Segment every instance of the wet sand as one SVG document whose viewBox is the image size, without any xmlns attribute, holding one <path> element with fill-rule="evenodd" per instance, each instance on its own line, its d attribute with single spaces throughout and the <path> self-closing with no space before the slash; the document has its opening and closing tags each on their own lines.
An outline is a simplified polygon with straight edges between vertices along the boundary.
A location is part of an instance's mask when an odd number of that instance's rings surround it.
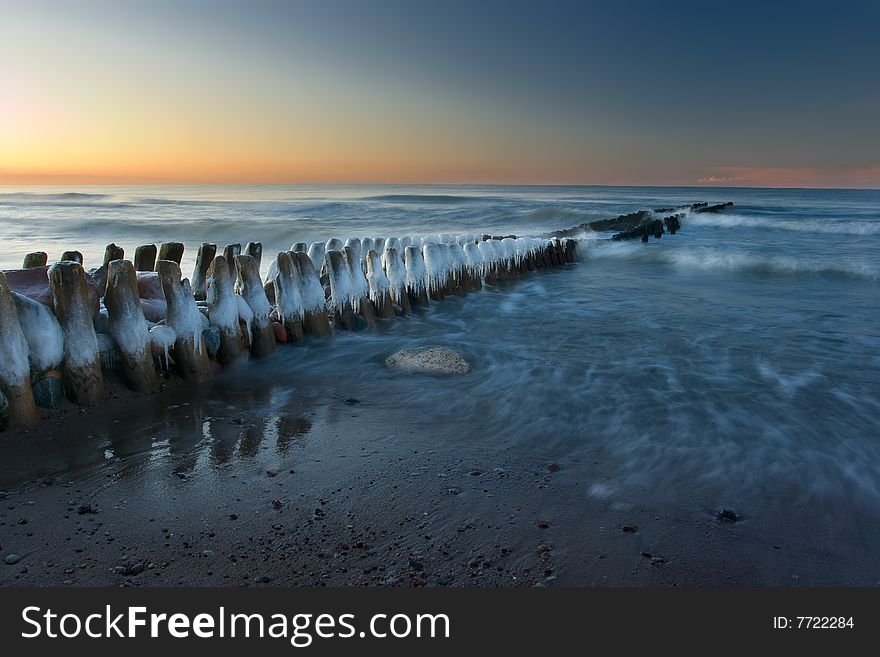
<svg viewBox="0 0 880 657">
<path fill-rule="evenodd" d="M 245 384 L 234 370 L 192 389 L 170 383 L 158 396 L 140 396 L 113 385 L 110 394 L 117 398 L 97 410 L 81 410 L 67 404 L 37 428 L 4 433 L 0 440 L 0 556 L 18 554 L 17 564 L 0 563 L 0 586 L 245 586 L 256 585 L 309 586 L 627 586 L 878 584 L 880 569 L 865 547 L 876 543 L 876 529 L 866 516 L 863 535 L 837 540 L 833 518 L 823 520 L 825 532 L 805 542 L 801 515 L 751 513 L 736 522 L 719 521 L 716 510 L 669 504 L 646 490 L 642 504 L 614 503 L 590 493 L 605 464 L 514 447 L 493 450 L 482 441 L 444 441 L 449 432 L 463 429 L 458 419 L 442 426 L 428 426 L 389 399 L 339 388 L 282 396 L 270 385 Z"/>
</svg>

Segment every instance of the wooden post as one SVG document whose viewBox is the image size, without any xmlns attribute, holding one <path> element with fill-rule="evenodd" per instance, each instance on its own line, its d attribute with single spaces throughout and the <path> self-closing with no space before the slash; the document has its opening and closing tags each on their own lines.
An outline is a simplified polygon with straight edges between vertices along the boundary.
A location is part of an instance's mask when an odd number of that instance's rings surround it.
<svg viewBox="0 0 880 657">
<path fill-rule="evenodd" d="M 0 270 L 0 390 L 8 401 L 10 413 L 10 423 L 14 426 L 29 426 L 39 422 L 39 415 L 34 402 L 28 357 L 29 351 L 28 344 L 20 325 L 18 313 L 14 301 L 13 294 L 9 287 L 5 273 Z"/>
<path fill-rule="evenodd" d="M 137 272 L 151 272 L 155 270 L 155 264 L 157 253 L 157 247 L 153 244 L 137 246 L 134 257 L 134 267 Z"/>
<path fill-rule="evenodd" d="M 191 284 L 194 294 L 195 300 L 204 300 L 206 297 L 206 280 L 207 272 L 213 261 L 216 254 L 217 248 L 216 244 L 206 243 L 202 243 L 198 250 L 194 269 L 191 280 Z"/>
<path fill-rule="evenodd" d="M 467 242 L 463 248 L 467 271 L 467 278 L 470 288 L 474 290 L 478 290 L 482 288 L 481 277 L 483 266 L 483 257 L 476 242 Z"/>
<path fill-rule="evenodd" d="M 406 272 L 404 264 L 397 249 L 393 248 L 383 250 L 381 257 L 383 268 L 389 281 L 389 290 L 391 295 L 392 301 L 400 306 L 404 314 L 408 314 L 412 311 L 406 286 Z"/>
<path fill-rule="evenodd" d="M 328 317 L 325 295 L 311 257 L 305 253 L 295 252 L 291 256 L 297 270 L 300 287 L 300 294 L 303 305 L 304 315 L 303 325 L 305 333 L 320 336 L 328 336 L 332 333 Z"/>
<path fill-rule="evenodd" d="M 391 318 L 395 317 L 390 282 L 384 270 L 379 256 L 374 249 L 370 249 L 366 255 L 367 278 L 369 283 L 370 293 L 370 298 L 375 306 L 380 317 L 387 318 Z"/>
<path fill-rule="evenodd" d="M 346 245 L 343 249 L 343 255 L 351 282 L 351 295 L 352 307 L 359 310 L 362 317 L 367 326 L 375 325 L 376 310 L 369 296 L 370 288 L 361 265 L 361 261 L 358 255 L 358 249 L 351 245 Z M 358 248 L 361 242 L 357 241 Z"/>
<path fill-rule="evenodd" d="M 300 342 L 304 341 L 303 328 L 304 310 L 300 290 L 300 283 L 298 279 L 298 271 L 289 252 L 279 252 L 276 258 L 278 273 L 274 281 L 274 285 L 277 313 L 283 324 L 291 341 Z"/>
<path fill-rule="evenodd" d="M 427 274 L 425 266 L 425 262 L 420 249 L 413 245 L 405 247 L 405 259 L 406 279 L 407 289 L 410 296 L 411 305 L 428 305 L 427 282 Z"/>
<path fill-rule="evenodd" d="M 307 244 L 303 242 L 298 242 L 291 245 L 290 251 L 295 252 L 307 252 L 308 248 Z"/>
<path fill-rule="evenodd" d="M 166 316 L 166 324 L 175 331 L 174 356 L 175 366 L 181 377 L 188 381 L 199 382 L 209 378 L 209 362 L 202 334 L 203 330 L 202 316 L 193 298 L 191 288 L 187 281 L 182 281 L 179 265 L 176 261 L 159 259 L 156 264 L 156 270 L 161 281 L 167 305 Z"/>
<path fill-rule="evenodd" d="M 206 297 L 208 305 L 208 316 L 212 325 L 218 327 L 220 334 L 220 345 L 217 355 L 218 362 L 225 365 L 236 359 L 242 352 L 242 336 L 239 318 L 238 300 L 234 293 L 231 277 L 226 258 L 222 256 L 215 256 L 207 272 L 206 287 Z"/>
<path fill-rule="evenodd" d="M 71 261 L 79 263 L 81 266 L 83 263 L 83 257 L 81 252 L 77 251 L 66 251 L 62 253 L 59 262 Z"/>
<path fill-rule="evenodd" d="M 427 275 L 427 289 L 430 299 L 436 301 L 442 300 L 445 296 L 446 255 L 442 246 L 434 242 L 427 242 L 424 246 L 424 264 Z"/>
<path fill-rule="evenodd" d="M 103 262 L 103 266 L 107 267 L 112 260 L 122 260 L 124 257 L 124 249 L 113 243 L 106 245 Z"/>
<path fill-rule="evenodd" d="M 22 268 L 26 269 L 46 266 L 48 261 L 48 255 L 44 252 L 33 252 L 25 255 L 23 262 Z"/>
<path fill-rule="evenodd" d="M 224 247 L 223 256 L 227 261 L 228 270 L 231 278 L 235 273 L 236 271 L 234 258 L 241 254 L 241 247 L 240 243 L 235 243 L 233 244 L 228 244 Z"/>
<path fill-rule="evenodd" d="M 258 273 L 260 271 L 263 247 L 261 242 L 249 242 L 246 246 L 244 252 L 245 255 L 249 255 L 255 259 Z"/>
<path fill-rule="evenodd" d="M 98 345 L 93 320 L 93 309 L 90 303 L 84 268 L 80 263 L 73 261 L 62 261 L 52 266 L 48 272 L 56 316 L 63 329 L 64 337 L 64 385 L 68 398 L 75 403 L 86 406 L 98 405 L 103 399 L 104 389 Z"/>
<path fill-rule="evenodd" d="M 356 330 L 356 323 L 352 303 L 352 283 L 343 251 L 332 249 L 325 252 L 325 264 L 330 281 L 331 295 L 330 305 L 333 311 L 336 326 L 348 330 Z"/>
<path fill-rule="evenodd" d="M 241 285 L 241 295 L 251 309 L 254 315 L 252 333 L 251 353 L 256 357 L 260 357 L 270 354 L 274 349 L 276 344 L 274 331 L 270 325 L 269 315 L 271 308 L 264 290 L 255 258 L 249 255 L 240 255 L 235 257 L 235 263 L 239 281 Z"/>
<path fill-rule="evenodd" d="M 110 332 L 122 355 L 122 372 L 129 388 L 139 392 L 155 392 L 158 388 L 158 381 L 151 353 L 148 327 L 141 308 L 137 287 L 137 279 L 133 264 L 129 260 L 117 259 L 108 262 L 107 287 L 104 300 L 110 320 Z"/>
<path fill-rule="evenodd" d="M 184 249 L 184 244 L 177 242 L 168 242 L 161 244 L 158 254 L 158 260 L 171 261 L 175 262 L 179 266 L 183 257 Z"/>
</svg>

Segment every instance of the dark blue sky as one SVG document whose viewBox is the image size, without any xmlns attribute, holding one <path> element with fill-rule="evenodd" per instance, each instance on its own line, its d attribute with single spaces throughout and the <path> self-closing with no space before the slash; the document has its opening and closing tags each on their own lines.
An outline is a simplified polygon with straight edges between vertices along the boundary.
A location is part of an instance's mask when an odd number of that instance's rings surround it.
<svg viewBox="0 0 880 657">
<path fill-rule="evenodd" d="M 61 44 L 79 34 L 86 51 L 105 40 L 121 51 L 119 77 L 148 78 L 158 93 L 172 101 L 177 92 L 182 113 L 203 114 L 229 111 L 225 132 L 235 136 L 248 120 L 248 107 L 226 110 L 247 96 L 253 122 L 272 127 L 275 142 L 289 149 L 299 143 L 320 171 L 333 167 L 362 181 L 549 182 L 676 184 L 709 183 L 828 186 L 880 186 L 880 75 L 880 2 L 543 2 L 445 1 L 197 2 L 144 2 L 20 3 L 18 39 L 41 26 Z M 89 55 L 70 65 L 89 82 Z M 125 52 L 132 47 L 157 50 L 151 71 L 148 57 Z M 298 132 L 304 121 L 311 125 L 307 135 Z M 48 75 L 46 65 L 29 75 Z M 303 170 L 290 162 L 291 176 Z M 336 154 L 323 159 L 311 151 Z"/>
</svg>

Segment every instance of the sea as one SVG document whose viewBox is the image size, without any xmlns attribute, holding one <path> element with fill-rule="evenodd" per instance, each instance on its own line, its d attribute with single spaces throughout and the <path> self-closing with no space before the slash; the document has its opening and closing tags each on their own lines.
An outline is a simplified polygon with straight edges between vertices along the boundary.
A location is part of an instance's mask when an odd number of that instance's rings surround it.
<svg viewBox="0 0 880 657">
<path fill-rule="evenodd" d="M 179 241 L 187 245 L 182 270 L 189 273 L 199 243 L 263 242 L 263 271 L 274 254 L 294 244 L 336 238 L 447 234 L 535 235 L 642 209 L 733 201 L 723 213 L 686 213 L 679 233 L 648 241 L 613 242 L 607 233 L 580 233 L 580 261 L 432 304 L 428 308 L 371 329 L 281 350 L 253 367 L 279 406 L 299 398 L 340 396 L 384 410 L 391 424 L 406 422 L 435 436 L 438 450 L 470 445 L 501 454 L 529 453 L 563 464 L 581 464 L 584 497 L 615 504 L 668 503 L 706 516 L 733 508 L 742 520 L 768 513 L 818 526 L 826 519 L 847 530 L 846 518 L 880 518 L 880 190 L 841 190 L 568 186 L 45 186 L 0 188 L 0 267 L 17 268 L 28 251 L 46 251 L 52 260 L 69 248 L 83 252 L 86 268 L 100 265 L 105 245 L 114 241 L 130 255 L 139 244 Z M 471 375 L 449 378 L 393 376 L 382 367 L 383 359 L 400 348 L 438 344 L 455 348 L 474 365 Z"/>
</svg>

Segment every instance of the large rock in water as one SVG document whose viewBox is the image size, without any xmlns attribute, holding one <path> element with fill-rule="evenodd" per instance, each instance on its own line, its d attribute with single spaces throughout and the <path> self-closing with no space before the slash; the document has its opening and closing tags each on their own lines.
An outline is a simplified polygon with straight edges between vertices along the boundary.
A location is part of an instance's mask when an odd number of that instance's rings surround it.
<svg viewBox="0 0 880 657">
<path fill-rule="evenodd" d="M 405 373 L 426 373 L 456 375 L 469 373 L 472 369 L 470 364 L 458 353 L 446 347 L 434 346 L 420 348 L 406 349 L 394 353 L 385 360 L 385 366 L 393 370 Z"/>
</svg>

